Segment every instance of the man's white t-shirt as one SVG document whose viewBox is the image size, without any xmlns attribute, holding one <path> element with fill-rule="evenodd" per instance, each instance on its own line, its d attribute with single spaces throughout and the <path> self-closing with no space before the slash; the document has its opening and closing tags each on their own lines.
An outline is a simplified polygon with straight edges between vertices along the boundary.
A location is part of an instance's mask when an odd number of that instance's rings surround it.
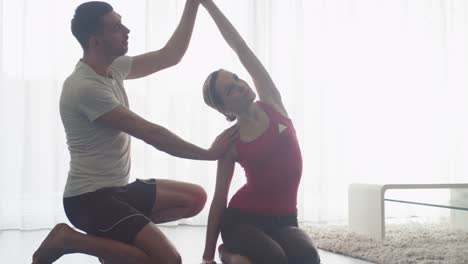
<svg viewBox="0 0 468 264">
<path fill-rule="evenodd" d="M 130 136 L 118 130 L 104 126 L 94 121 L 99 117 L 120 105 L 129 106 L 127 96 L 123 85 L 123 81 L 129 73 L 132 65 L 131 57 L 123 56 L 116 59 L 110 67 L 111 79 L 99 75 L 85 63 L 79 60 L 73 72 L 64 82 L 60 99 L 60 112 L 63 125 L 65 130 L 68 148 L 70 153 L 70 167 L 63 197 L 70 197 L 97 190 L 105 187 L 122 186 L 128 183 L 131 164 L 130 153 Z"/>
</svg>

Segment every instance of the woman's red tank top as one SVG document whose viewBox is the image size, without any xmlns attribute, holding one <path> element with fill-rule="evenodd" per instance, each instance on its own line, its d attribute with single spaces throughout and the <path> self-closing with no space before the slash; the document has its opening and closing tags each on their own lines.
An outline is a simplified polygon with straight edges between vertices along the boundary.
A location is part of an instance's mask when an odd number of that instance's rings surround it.
<svg viewBox="0 0 468 264">
<path fill-rule="evenodd" d="M 254 140 L 249 142 L 245 142 L 238 139 L 236 142 L 236 147 L 238 154 L 238 161 L 245 171 L 246 180 L 246 184 L 237 191 L 230 201 L 229 207 L 236 208 L 249 212 L 270 215 L 283 215 L 297 212 L 297 192 L 301 177 L 302 171 L 302 158 L 294 127 L 291 120 L 278 112 L 271 106 L 257 100 L 256 104 L 268 115 L 269 121 L 268 127 L 263 134 Z"/>
</svg>

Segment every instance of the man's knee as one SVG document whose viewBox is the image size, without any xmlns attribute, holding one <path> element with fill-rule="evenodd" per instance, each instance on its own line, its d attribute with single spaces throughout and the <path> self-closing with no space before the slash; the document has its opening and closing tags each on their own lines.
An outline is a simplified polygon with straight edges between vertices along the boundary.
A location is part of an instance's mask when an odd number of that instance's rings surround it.
<svg viewBox="0 0 468 264">
<path fill-rule="evenodd" d="M 174 252 L 171 254 L 166 254 L 161 257 L 157 258 L 158 259 L 153 259 L 153 263 L 152 264 L 166 263 L 169 264 L 180 264 L 182 263 L 182 259 L 179 253 L 178 252 Z"/>
<path fill-rule="evenodd" d="M 177 250 L 160 230 L 157 226 L 151 223 L 149 223 L 143 227 L 136 236 L 134 240 L 133 245 L 140 249 L 142 253 L 146 254 L 147 262 L 142 262 L 136 261 L 133 263 L 145 263 L 150 262 L 148 264 L 164 263 L 173 264 L 181 264 L 181 257 Z"/>
<path fill-rule="evenodd" d="M 151 264 L 158 264 L 162 263 L 173 264 L 180 264 L 182 263 L 182 259 L 180 255 L 177 251 L 174 251 L 170 252 L 165 252 L 162 254 L 158 254 L 158 256 L 152 256 L 151 259 Z"/>
<path fill-rule="evenodd" d="M 191 193 L 191 205 L 189 218 L 190 217 L 197 215 L 204 207 L 206 203 L 207 199 L 207 195 L 204 189 L 200 186 L 196 185 Z"/>
</svg>

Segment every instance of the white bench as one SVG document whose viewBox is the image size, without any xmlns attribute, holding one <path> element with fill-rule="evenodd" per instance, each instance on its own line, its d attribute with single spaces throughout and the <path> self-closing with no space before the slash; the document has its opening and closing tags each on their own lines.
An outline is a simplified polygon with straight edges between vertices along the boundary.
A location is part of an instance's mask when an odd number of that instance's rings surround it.
<svg viewBox="0 0 468 264">
<path fill-rule="evenodd" d="M 348 217 L 350 230 L 373 238 L 380 239 L 384 238 L 385 234 L 385 201 L 397 202 L 454 209 L 451 212 L 451 227 L 468 230 L 468 184 L 463 184 L 459 183 L 453 184 L 367 184 L 354 183 L 349 185 L 348 194 Z M 451 189 L 451 197 L 449 205 L 443 205 L 391 199 L 385 199 L 385 192 L 390 189 Z"/>
</svg>

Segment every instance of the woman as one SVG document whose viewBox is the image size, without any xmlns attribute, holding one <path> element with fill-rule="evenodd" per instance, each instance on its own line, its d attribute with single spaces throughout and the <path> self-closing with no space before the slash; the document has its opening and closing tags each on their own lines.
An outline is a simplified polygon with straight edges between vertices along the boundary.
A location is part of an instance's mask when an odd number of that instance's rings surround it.
<svg viewBox="0 0 468 264">
<path fill-rule="evenodd" d="M 236 30 L 218 8 L 212 0 L 200 0 L 213 19 L 225 40 L 235 52 L 253 80 L 260 100 L 255 102 L 256 95 L 245 81 L 229 71 L 219 70 L 209 75 L 203 87 L 204 99 L 207 104 L 222 113 L 231 121 L 237 119 L 240 131 L 240 137 L 224 157 L 218 161 L 216 185 L 214 197 L 210 208 L 203 259 L 203 263 L 214 263 L 214 258 L 218 236 L 220 231 L 224 244 L 219 247 L 220 257 L 223 263 L 232 264 L 236 263 L 271 264 L 311 264 L 320 263 L 319 255 L 312 241 L 304 231 L 298 228 L 296 203 L 298 187 L 302 172 L 302 159 L 294 127 L 281 100 L 281 95 L 264 67 Z M 233 196 L 226 209 L 228 192 L 236 161 L 245 169 L 247 183 Z"/>
</svg>

